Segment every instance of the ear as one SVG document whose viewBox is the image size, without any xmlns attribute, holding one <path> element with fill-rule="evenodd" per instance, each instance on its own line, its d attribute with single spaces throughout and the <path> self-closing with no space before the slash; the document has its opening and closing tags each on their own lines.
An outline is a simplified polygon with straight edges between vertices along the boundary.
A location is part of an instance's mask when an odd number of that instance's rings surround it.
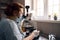
<svg viewBox="0 0 60 40">
<path fill-rule="evenodd" d="M 16 9 L 13 13 L 14 16 L 16 17 L 20 17 L 20 14 Z"/>
</svg>

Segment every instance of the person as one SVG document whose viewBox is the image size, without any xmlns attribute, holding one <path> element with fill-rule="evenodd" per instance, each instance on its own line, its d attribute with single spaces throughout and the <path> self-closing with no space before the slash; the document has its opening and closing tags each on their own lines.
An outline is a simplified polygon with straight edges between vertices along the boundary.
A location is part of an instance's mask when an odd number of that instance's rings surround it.
<svg viewBox="0 0 60 40">
<path fill-rule="evenodd" d="M 20 16 L 23 11 L 21 10 L 23 10 L 23 6 L 22 5 L 18 5 L 18 3 L 11 3 L 13 4 L 9 4 L 6 9 L 5 11 L 5 15 L 8 17 L 4 18 L 4 20 L 1 20 L 0 25 L 0 40 L 33 40 L 34 37 L 38 35 L 39 35 L 39 31 L 35 30 L 27 37 L 26 38 L 22 38 L 22 36 L 18 28 L 18 26 L 16 22 L 15 23 L 15 18 L 16 20 L 19 16 L 20 18 Z"/>
<path fill-rule="evenodd" d="M 1 12 L 0 14 L 0 21 L 1 19 Z"/>
</svg>

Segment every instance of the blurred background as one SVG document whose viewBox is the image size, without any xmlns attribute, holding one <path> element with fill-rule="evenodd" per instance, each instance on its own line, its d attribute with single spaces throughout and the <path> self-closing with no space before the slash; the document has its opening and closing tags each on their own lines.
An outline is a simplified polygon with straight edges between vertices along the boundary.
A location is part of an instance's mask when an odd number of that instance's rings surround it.
<svg viewBox="0 0 60 40">
<path fill-rule="evenodd" d="M 32 14 L 31 18 L 34 22 L 35 20 L 36 25 L 34 26 L 36 26 L 38 30 L 40 30 L 47 35 L 50 33 L 54 34 L 54 36 L 55 34 L 57 38 L 60 39 L 60 30 L 59 32 L 60 28 L 60 0 L 0 0 L 0 14 L 2 14 L 2 18 L 6 17 L 5 16 L 4 13 L 6 6 L 6 5 L 14 2 L 18 2 L 24 5 L 25 6 L 29 6 L 30 7 L 28 13 L 29 15 L 31 13 Z M 26 8 L 25 7 L 24 12 L 26 15 L 27 13 Z"/>
</svg>

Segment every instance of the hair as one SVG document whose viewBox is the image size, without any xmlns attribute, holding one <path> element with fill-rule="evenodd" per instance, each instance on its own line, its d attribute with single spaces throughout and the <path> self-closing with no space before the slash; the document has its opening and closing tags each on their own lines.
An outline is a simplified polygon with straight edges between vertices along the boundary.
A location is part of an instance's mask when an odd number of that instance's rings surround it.
<svg viewBox="0 0 60 40">
<path fill-rule="evenodd" d="M 13 4 L 8 4 L 5 10 L 6 17 L 7 16 L 13 16 L 13 11 L 15 11 L 15 10 L 19 12 L 21 9 L 22 7 L 23 9 L 23 5 L 22 5 L 18 3 L 11 3 Z"/>
<path fill-rule="evenodd" d="M 0 14 L 0 21 L 1 19 L 1 12 Z"/>
</svg>

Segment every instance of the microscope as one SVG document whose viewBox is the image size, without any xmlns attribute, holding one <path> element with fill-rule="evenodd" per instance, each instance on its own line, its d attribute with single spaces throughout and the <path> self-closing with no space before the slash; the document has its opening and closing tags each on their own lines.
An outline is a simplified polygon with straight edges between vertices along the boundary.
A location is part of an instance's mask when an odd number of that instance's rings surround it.
<svg viewBox="0 0 60 40">
<path fill-rule="evenodd" d="M 25 27 L 24 27 L 26 31 L 26 36 L 24 37 L 27 37 L 35 30 L 37 29 L 35 28 L 34 27 L 30 22 L 32 22 L 28 20 L 24 20 Z M 25 8 L 26 8 L 26 12 L 27 12 L 26 16 L 27 18 L 29 14 L 28 14 L 30 6 L 27 5 Z M 38 39 L 40 35 L 36 37 L 32 40 L 38 40 Z"/>
</svg>

